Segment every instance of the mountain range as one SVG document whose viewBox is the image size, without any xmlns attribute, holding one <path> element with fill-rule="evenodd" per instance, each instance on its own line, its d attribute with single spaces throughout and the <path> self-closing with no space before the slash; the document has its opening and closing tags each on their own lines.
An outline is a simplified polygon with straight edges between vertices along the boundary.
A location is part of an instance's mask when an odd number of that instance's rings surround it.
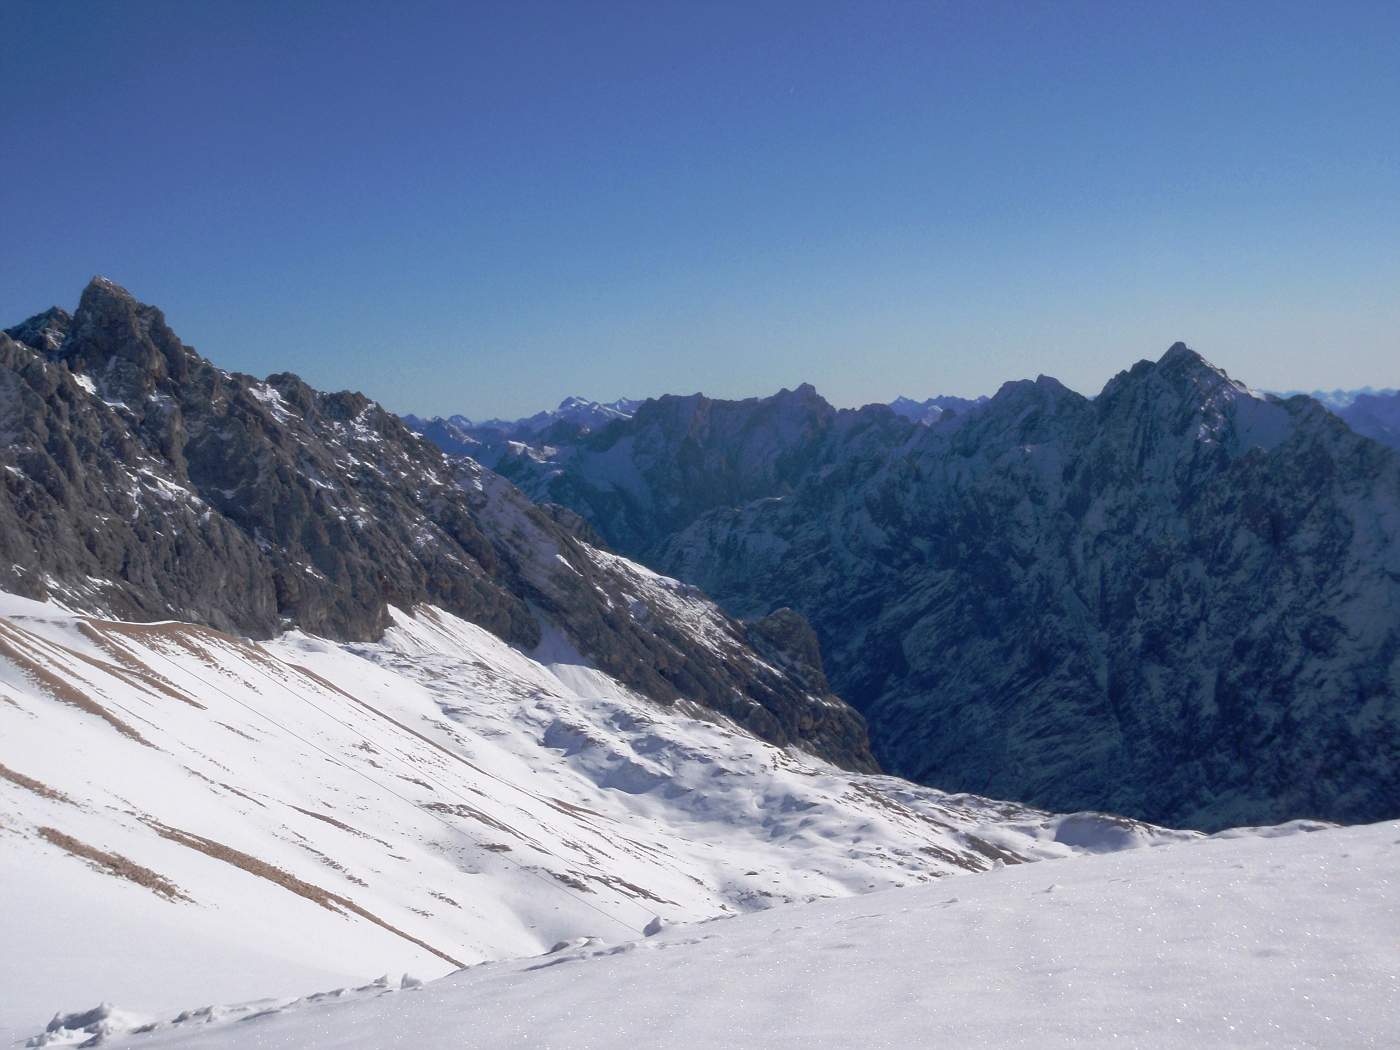
<svg viewBox="0 0 1400 1050">
<path fill-rule="evenodd" d="M 767 972 L 852 949 L 909 1004 L 961 974 L 966 1009 L 985 1012 L 971 989 L 1010 986 L 1022 954 L 976 940 L 989 927 L 1075 957 L 1074 981 L 1121 991 L 1144 929 L 1185 977 L 1131 1003 L 1191 1020 L 1179 1046 L 1235 1020 L 1232 985 L 1333 980 L 1365 988 L 1385 956 L 1383 875 L 1395 865 L 1390 826 L 1338 832 L 1313 819 L 1204 837 L 1198 829 L 1308 817 L 1362 821 L 1396 815 L 1400 664 L 1400 456 L 1308 398 L 1255 394 L 1181 345 L 1123 372 L 1090 400 L 1043 376 L 982 399 L 937 398 L 838 411 L 805 385 L 765 399 L 583 402 L 519 421 L 403 421 L 361 394 L 319 392 L 288 373 L 260 379 L 222 370 L 179 340 L 158 310 L 98 277 L 71 314 L 55 307 L 0 336 L 0 879 L 7 889 L 0 913 L 0 1031 L 20 1040 L 62 1007 L 28 1045 L 160 1044 L 451 1042 L 479 1003 L 478 1031 L 516 1031 L 543 994 L 555 1012 L 545 1038 L 625 973 L 637 1008 L 672 1015 L 683 974 L 692 1015 L 766 1001 L 751 1023 L 781 1042 L 790 999 L 756 994 L 748 959 Z M 841 1027 L 867 997 L 842 963 L 781 980 Z M 1326 922 L 1332 936 L 1255 951 L 1278 931 L 1279 899 L 1299 923 Z M 1074 1039 L 1112 1040 L 1122 1004 L 1104 1006 Z M 1313 996 L 1289 1007 L 1292 1029 L 1322 1033 Z M 769 923 L 711 921 L 801 902 Z M 1248 954 L 1221 955 L 1210 939 L 1227 926 Z M 826 899 L 904 888 L 856 908 Z M 950 897 L 940 879 L 987 873 Z M 997 1029 L 999 1045 L 1024 1033 L 1015 1017 Z M 720 982 L 692 995 L 697 965 Z"/>
<path fill-rule="evenodd" d="M 0 586 L 14 594 L 124 621 L 176 620 L 262 640 L 296 629 L 342 643 L 377 640 L 401 611 L 431 604 L 531 653 L 557 639 L 584 661 L 661 704 L 698 703 L 778 746 L 793 746 L 854 771 L 884 770 L 942 789 L 1011 797 L 1055 811 L 1094 809 L 1201 830 L 1304 816 L 1347 822 L 1400 812 L 1400 457 L 1306 396 L 1259 395 L 1177 343 L 1159 360 L 1138 362 L 1089 399 L 1046 377 L 1007 384 L 991 399 L 936 398 L 838 411 L 807 386 L 741 402 L 674 396 L 604 405 L 571 398 L 557 411 L 509 423 L 411 419 L 443 449 L 361 394 L 317 392 L 289 373 L 261 380 L 221 370 L 178 340 L 160 312 L 99 277 L 87 287 L 73 316 L 56 307 L 0 335 L 0 425 L 4 430 Z M 1343 408 L 1380 412 L 1364 394 Z"/>
<path fill-rule="evenodd" d="M 885 769 L 920 782 L 1029 800 L 1056 809 L 1097 808 L 1204 830 L 1303 815 L 1347 821 L 1395 816 L 1400 803 L 1400 457 L 1309 397 L 1257 394 L 1179 343 L 1156 362 L 1141 361 L 1089 399 L 1047 377 L 1006 384 L 992 399 L 954 404 L 904 402 L 837 411 L 807 385 L 760 400 L 659 397 L 595 431 L 558 424 L 546 436 L 482 446 L 495 468 L 533 498 L 573 508 L 613 549 L 705 590 L 734 615 L 752 617 L 789 605 L 814 624 L 833 687 L 869 719 L 875 755 Z M 1395 405 L 1387 395 L 1360 395 L 1338 412 Z"/>
<path fill-rule="evenodd" d="M 0 537 L 7 555 L 0 604 L 0 958 L 0 1035 L 45 1047 L 228 1031 L 222 1022 L 273 1017 L 288 989 L 346 1003 L 417 990 L 428 979 L 492 959 L 547 956 L 544 966 L 665 942 L 666 927 L 1014 867 L 1203 838 L 1102 812 L 1063 813 L 915 784 L 878 772 L 863 719 L 831 689 L 813 628 L 790 607 L 741 622 L 690 585 L 614 553 L 582 516 L 558 504 L 535 504 L 499 473 L 445 453 L 361 394 L 318 392 L 287 373 L 261 380 L 219 369 L 177 338 L 159 311 L 100 278 L 86 288 L 75 313 L 54 309 L 0 335 Z"/>
</svg>

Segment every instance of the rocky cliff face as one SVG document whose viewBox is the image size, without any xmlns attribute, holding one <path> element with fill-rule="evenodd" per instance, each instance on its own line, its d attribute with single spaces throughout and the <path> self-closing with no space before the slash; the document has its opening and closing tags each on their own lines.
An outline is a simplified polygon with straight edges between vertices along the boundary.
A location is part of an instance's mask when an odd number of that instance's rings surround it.
<svg viewBox="0 0 1400 1050">
<path fill-rule="evenodd" d="M 450 463 L 436 447 L 361 394 L 317 392 L 289 373 L 260 380 L 218 369 L 176 338 L 160 312 L 99 277 L 88 286 L 73 317 L 56 308 L 0 334 L 0 464 L 5 480 L 0 495 L 0 587 L 32 598 L 58 598 L 72 607 L 133 620 L 177 619 L 262 638 L 292 626 L 339 641 L 376 639 L 390 622 L 389 606 L 438 605 L 530 651 L 551 638 L 662 704 L 688 700 L 722 711 L 770 742 L 800 746 L 849 768 L 874 771 L 862 718 L 824 688 L 763 659 L 748 643 L 746 629 L 698 593 L 589 545 L 589 525 L 563 508 L 536 509 L 507 482 L 473 464 Z"/>
<path fill-rule="evenodd" d="M 668 397 L 568 449 L 521 449 L 511 468 L 528 490 L 574 507 L 620 549 L 715 595 L 735 615 L 758 616 L 787 605 L 805 614 L 817 631 L 835 689 L 867 714 L 878 759 L 893 772 L 942 787 L 1023 799 L 1059 809 L 1101 808 L 1173 824 L 1209 828 L 1309 816 L 1354 822 L 1400 814 L 1400 455 L 1354 433 L 1310 398 L 1257 397 L 1178 343 L 1158 362 L 1140 362 L 1091 401 L 1048 378 L 1007 385 L 983 407 L 917 426 L 880 405 L 838 414 L 809 392 L 729 406 Z"/>
</svg>

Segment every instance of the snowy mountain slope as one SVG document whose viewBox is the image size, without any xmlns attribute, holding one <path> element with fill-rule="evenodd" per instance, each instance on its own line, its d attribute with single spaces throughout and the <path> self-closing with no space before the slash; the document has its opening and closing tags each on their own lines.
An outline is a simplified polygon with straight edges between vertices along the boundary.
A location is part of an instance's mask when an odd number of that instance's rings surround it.
<svg viewBox="0 0 1400 1050">
<path fill-rule="evenodd" d="M 724 717 L 685 700 L 664 708 L 587 665 L 555 631 L 531 657 L 442 610 L 397 611 L 381 642 L 339 645 L 295 632 L 258 644 L 187 624 L 106 622 L 9 595 L 0 601 L 0 943 L 0 1027 L 27 1034 L 54 1010 L 110 999 L 146 1011 L 365 983 L 386 970 L 429 978 L 481 960 L 537 955 L 563 939 L 636 937 L 654 917 L 685 922 L 792 901 L 860 893 L 1015 863 L 1190 837 L 1092 813 L 1065 816 L 841 770 L 802 752 L 768 745 Z"/>
<path fill-rule="evenodd" d="M 1351 1048 L 1391 1046 L 1400 1023 L 1400 920 L 1394 887 L 1400 883 L 1400 823 L 1307 832 L 1308 826 L 1245 830 L 1206 840 L 993 873 L 665 929 L 651 937 L 570 945 L 543 959 L 487 963 L 420 987 L 385 985 L 199 1013 L 109 1018 L 115 1044 L 137 1047 L 285 1050 L 515 1046 L 559 1050 L 669 1046 L 695 1048 L 1027 1047 L 1150 1047 Z M 155 1026 L 148 1035 L 121 1036 L 143 1022 Z"/>
<path fill-rule="evenodd" d="M 855 772 L 877 772 L 861 717 L 832 692 L 823 671 L 815 634 L 801 617 L 787 609 L 742 625 L 730 618 L 692 586 L 655 574 L 642 566 L 590 545 L 591 529 L 564 508 L 539 508 L 501 477 L 468 460 L 455 465 L 456 476 L 500 559 L 503 574 L 542 620 L 588 654 L 595 665 L 662 705 L 686 697 L 728 716 L 771 744 L 797 746 Z"/>
</svg>

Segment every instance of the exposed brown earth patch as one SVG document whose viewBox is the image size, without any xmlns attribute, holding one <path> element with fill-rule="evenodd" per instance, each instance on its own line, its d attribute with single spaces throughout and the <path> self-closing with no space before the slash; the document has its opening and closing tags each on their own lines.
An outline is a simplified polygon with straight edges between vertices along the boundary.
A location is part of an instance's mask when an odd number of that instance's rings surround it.
<svg viewBox="0 0 1400 1050">
<path fill-rule="evenodd" d="M 0 655 L 14 663 L 29 679 L 55 699 L 101 718 L 122 734 L 148 747 L 155 747 L 132 727 L 112 714 L 85 694 L 16 648 L 14 643 L 25 646 L 25 636 L 0 621 Z"/>
<path fill-rule="evenodd" d="M 204 711 L 205 706 L 178 689 L 174 684 L 145 665 L 107 634 L 106 628 L 113 626 L 107 622 L 79 621 L 78 628 L 80 632 L 115 660 L 126 673 L 124 677 L 130 682 L 132 678 L 171 697 Z M 110 673 L 121 673 L 114 668 L 105 667 L 80 653 L 74 653 L 81 659 Z"/>
<path fill-rule="evenodd" d="M 459 968 L 464 964 L 421 940 L 396 928 L 348 899 L 307 882 L 271 864 L 212 840 L 162 824 L 151 818 L 144 819 L 161 836 L 262 878 L 334 912 L 349 911 L 426 950 Z"/>
<path fill-rule="evenodd" d="M 88 862 L 95 870 L 136 883 L 169 900 L 193 901 L 173 883 L 150 869 L 141 866 L 118 854 L 105 852 L 82 842 L 51 827 L 39 827 L 37 832 L 41 838 L 71 854 Z"/>
<path fill-rule="evenodd" d="M 13 783 L 43 798 L 63 802 L 70 805 L 79 806 L 77 802 L 62 792 L 47 786 L 40 782 L 8 768 L 0 763 L 0 777 Z"/>
</svg>

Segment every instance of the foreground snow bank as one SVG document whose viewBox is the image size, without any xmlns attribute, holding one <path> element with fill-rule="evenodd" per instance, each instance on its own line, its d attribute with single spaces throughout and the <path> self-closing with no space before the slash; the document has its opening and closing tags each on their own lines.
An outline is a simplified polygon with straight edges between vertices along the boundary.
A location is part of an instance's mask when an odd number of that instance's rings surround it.
<svg viewBox="0 0 1400 1050">
<path fill-rule="evenodd" d="M 608 945 L 595 938 L 574 941 L 541 958 L 480 964 L 419 988 L 374 987 L 226 1011 L 203 1011 L 130 1038 L 130 1046 L 310 1050 L 314 1048 L 447 1047 L 815 1047 L 1390 1047 L 1400 1026 L 1400 821 L 1338 830 L 1297 822 L 1166 846 L 1001 869 L 984 875 L 665 928 L 654 936 Z"/>
</svg>

